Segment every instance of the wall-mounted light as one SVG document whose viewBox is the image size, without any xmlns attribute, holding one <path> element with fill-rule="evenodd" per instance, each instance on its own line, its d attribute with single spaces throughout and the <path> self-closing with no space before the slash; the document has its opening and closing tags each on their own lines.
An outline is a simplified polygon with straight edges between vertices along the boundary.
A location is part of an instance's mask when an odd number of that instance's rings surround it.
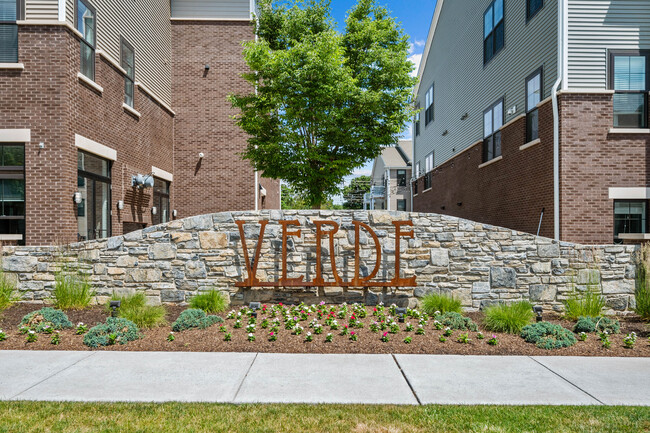
<svg viewBox="0 0 650 433">
<path fill-rule="evenodd" d="M 509 115 L 513 115 L 515 114 L 517 110 L 517 106 L 515 105 L 513 106 L 507 110 L 507 114 Z"/>
<path fill-rule="evenodd" d="M 157 213 L 157 206 L 156 208 L 155 206 L 151 208 L 151 211 L 152 215 L 156 215 Z"/>
<path fill-rule="evenodd" d="M 154 180 L 152 175 L 151 174 L 147 175 L 138 174 L 133 176 L 132 177 L 132 186 L 140 188 L 153 187 L 154 183 Z"/>
<path fill-rule="evenodd" d="M 457 206 L 462 206 L 463 203 L 461 202 L 457 202 Z"/>
<path fill-rule="evenodd" d="M 177 217 L 178 212 L 177 211 L 175 208 L 173 211 L 172 209 L 172 215 L 173 217 Z"/>
<path fill-rule="evenodd" d="M 198 155 L 198 157 L 201 159 L 205 157 L 203 156 L 205 156 L 203 152 L 200 152 Z"/>
<path fill-rule="evenodd" d="M 123 200 L 119 200 L 117 203 L 117 209 L 119 210 L 123 210 L 124 208 L 124 202 Z"/>
<path fill-rule="evenodd" d="M 73 199 L 76 204 L 78 204 L 82 203 L 82 196 L 81 192 L 75 192 L 73 195 Z"/>
<path fill-rule="evenodd" d="M 44 142 L 40 142 L 39 145 L 39 149 L 44 149 L 45 145 L 45 143 Z"/>
<path fill-rule="evenodd" d="M 467 112 L 465 113 L 461 116 L 461 120 L 466 120 L 469 116 L 469 115 Z"/>
<path fill-rule="evenodd" d="M 206 70 L 204 71 L 208 71 L 210 70 L 210 66 L 209 64 L 205 64 L 204 69 Z"/>
<path fill-rule="evenodd" d="M 444 136 L 448 135 L 449 131 L 448 133 L 448 130 L 445 130 L 442 134 L 442 136 Z"/>
<path fill-rule="evenodd" d="M 444 205 L 440 207 L 441 210 L 445 210 L 446 208 Z"/>
</svg>

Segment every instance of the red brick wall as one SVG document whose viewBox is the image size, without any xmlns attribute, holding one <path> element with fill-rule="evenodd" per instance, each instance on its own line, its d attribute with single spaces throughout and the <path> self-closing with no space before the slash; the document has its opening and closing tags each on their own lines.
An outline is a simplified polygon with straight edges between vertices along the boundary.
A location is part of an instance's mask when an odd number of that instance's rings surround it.
<svg viewBox="0 0 650 433">
<path fill-rule="evenodd" d="M 608 133 L 613 124 L 613 111 L 612 94 L 562 94 L 560 98 L 561 118 L 561 132 L 560 161 L 561 239 L 568 241 L 599 244 L 612 243 L 614 235 L 613 218 L 613 200 L 609 199 L 609 187 L 648 187 L 650 171 L 650 138 L 647 134 L 625 135 Z"/>
<path fill-rule="evenodd" d="M 247 69 L 242 53 L 242 42 L 254 38 L 254 29 L 249 22 L 216 22 L 174 21 L 172 25 L 173 73 L 172 83 L 173 107 L 177 114 L 175 121 L 175 178 L 177 185 L 176 200 L 179 217 L 231 210 L 249 210 L 255 208 L 255 173 L 249 162 L 242 160 L 239 155 L 246 147 L 246 137 L 231 118 L 236 112 L 226 98 L 229 94 L 251 92 L 251 87 L 241 76 Z M 269 183 L 264 183 L 267 190 L 266 208 L 279 208 L 279 199 L 275 199 Z M 201 161 L 198 156 L 201 151 L 206 155 Z M 209 72 L 204 69 L 206 64 L 210 66 Z"/>
<path fill-rule="evenodd" d="M 540 143 L 524 150 L 518 148 L 526 142 L 526 119 L 521 118 L 502 129 L 502 159 L 479 169 L 482 159 L 482 144 L 476 145 L 434 169 L 432 173 L 432 189 L 423 193 L 423 176 L 418 181 L 418 195 L 414 196 L 414 210 L 418 212 L 431 212 L 445 214 L 531 233 L 537 232 L 541 210 L 545 208 L 540 235 L 549 237 L 553 237 L 553 127 L 552 104 L 548 102 L 539 108 Z"/>
</svg>

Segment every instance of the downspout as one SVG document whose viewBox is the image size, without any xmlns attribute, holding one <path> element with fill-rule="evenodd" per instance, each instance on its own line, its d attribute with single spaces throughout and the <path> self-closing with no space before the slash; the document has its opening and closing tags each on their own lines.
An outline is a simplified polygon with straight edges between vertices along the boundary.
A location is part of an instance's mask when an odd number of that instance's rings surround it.
<svg viewBox="0 0 650 433">
<path fill-rule="evenodd" d="M 254 176 L 255 190 L 254 197 L 255 203 L 254 210 L 257 211 L 259 210 L 259 186 L 260 188 L 258 171 L 259 170 L 255 169 Z M 255 0 L 250 0 L 249 11 L 252 18 L 256 11 L 256 4 Z M 256 19 L 255 40 L 257 43 L 258 39 L 259 21 Z M 255 89 L 255 93 L 257 96 L 257 86 Z M 280 188 L 281 191 L 281 185 Z"/>
<path fill-rule="evenodd" d="M 554 240 L 560 241 L 560 215 L 559 162 L 559 141 L 560 143 L 558 90 L 563 81 L 564 67 L 564 22 L 565 0 L 558 0 L 558 39 L 557 62 L 557 73 L 558 77 L 552 89 L 553 121 L 553 133 L 554 137 L 553 148 L 553 183 L 554 205 Z"/>
</svg>

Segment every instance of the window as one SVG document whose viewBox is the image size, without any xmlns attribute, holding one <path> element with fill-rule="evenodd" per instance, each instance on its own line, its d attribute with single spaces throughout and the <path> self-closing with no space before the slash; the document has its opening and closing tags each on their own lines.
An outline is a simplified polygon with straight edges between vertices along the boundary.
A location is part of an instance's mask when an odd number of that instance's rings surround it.
<svg viewBox="0 0 650 433">
<path fill-rule="evenodd" d="M 425 161 L 426 173 L 427 173 L 434 169 L 433 168 L 434 156 L 433 151 L 426 156 Z"/>
<path fill-rule="evenodd" d="M 19 17 L 19 10 L 20 0 L 0 0 L 0 63 L 18 63 L 18 30 L 17 21 Z"/>
<path fill-rule="evenodd" d="M 421 162 L 419 161 L 416 162 L 415 173 L 415 177 L 416 179 L 420 177 L 421 169 Z"/>
<path fill-rule="evenodd" d="M 21 235 L 21 239 L 17 243 L 24 246 L 25 240 L 25 179 L 24 144 L 15 144 L 3 143 L 0 148 L 0 234 L 5 235 Z"/>
<path fill-rule="evenodd" d="M 156 214 L 152 216 L 152 221 L 154 225 L 169 222 L 169 197 L 170 183 L 166 181 L 154 178 L 154 189 L 153 196 L 154 202 L 153 206 L 157 208 Z"/>
<path fill-rule="evenodd" d="M 414 123 L 415 135 L 418 136 L 420 135 L 420 105 L 418 102 L 415 107 L 416 112 L 414 120 Z"/>
<path fill-rule="evenodd" d="M 430 189 L 431 187 L 431 172 L 429 172 L 424 175 L 424 190 Z"/>
<path fill-rule="evenodd" d="M 418 180 L 416 177 L 416 179 L 412 181 L 413 189 L 413 194 L 416 195 L 418 194 Z"/>
<path fill-rule="evenodd" d="M 406 199 L 398 199 L 397 202 L 397 211 L 406 211 Z"/>
<path fill-rule="evenodd" d="M 526 132 L 526 142 L 530 142 L 539 138 L 539 115 L 537 105 L 542 99 L 543 94 L 542 89 L 542 70 L 541 68 L 526 78 L 526 123 L 527 127 Z"/>
<path fill-rule="evenodd" d="M 111 233 L 111 226 L 110 209 L 111 197 L 110 190 L 111 186 L 110 167 L 110 162 L 97 156 L 79 151 L 78 156 L 78 191 L 81 195 L 81 202 L 77 204 L 78 237 L 79 241 L 110 237 Z"/>
<path fill-rule="evenodd" d="M 489 108 L 484 113 L 484 136 L 483 157 L 483 161 L 486 162 L 501 155 L 501 136 L 500 129 L 503 124 L 503 100 L 500 100 Z"/>
<path fill-rule="evenodd" d="M 486 64 L 504 47 L 504 5 L 503 0 L 494 0 L 487 9 L 484 14 L 484 64 Z"/>
<path fill-rule="evenodd" d="M 650 83 L 648 72 L 650 65 L 650 52 L 623 52 L 619 53 L 612 53 L 610 64 L 610 87 L 614 89 L 615 93 L 613 97 L 614 115 L 614 127 L 625 128 L 647 128 L 648 106 L 647 93 L 650 88 Z"/>
<path fill-rule="evenodd" d="M 544 5 L 544 0 L 527 0 L 527 20 L 529 20 L 535 16 L 539 10 L 541 10 Z"/>
<path fill-rule="evenodd" d="M 135 66 L 134 49 L 128 42 L 121 38 L 121 66 L 126 71 L 125 80 L 125 92 L 124 103 L 130 107 L 134 107 L 134 70 Z"/>
<path fill-rule="evenodd" d="M 624 233 L 646 233 L 646 201 L 620 201 L 618 200 L 614 202 L 614 236 L 615 240 L 619 239 L 619 234 Z"/>
<path fill-rule="evenodd" d="M 94 8 L 84 0 L 77 0 L 76 15 L 76 28 L 83 36 L 81 43 L 81 65 L 80 69 L 81 73 L 92 80 L 95 80 L 95 54 L 96 24 L 95 19 L 96 13 Z"/>
<path fill-rule="evenodd" d="M 432 85 L 428 90 L 425 97 L 425 126 L 432 122 L 434 119 L 434 86 Z"/>
<path fill-rule="evenodd" d="M 406 186 L 406 170 L 397 170 L 397 185 L 400 186 Z"/>
</svg>

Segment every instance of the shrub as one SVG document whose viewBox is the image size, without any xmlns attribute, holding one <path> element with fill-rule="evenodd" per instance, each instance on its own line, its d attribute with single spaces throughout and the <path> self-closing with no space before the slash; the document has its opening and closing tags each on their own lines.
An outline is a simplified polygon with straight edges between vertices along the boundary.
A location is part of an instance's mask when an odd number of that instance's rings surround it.
<svg viewBox="0 0 650 433">
<path fill-rule="evenodd" d="M 616 334 L 620 332 L 620 324 L 618 320 L 602 316 L 598 317 L 589 317 L 581 316 L 572 330 L 576 333 L 590 333 L 598 331 L 601 332 L 607 331 L 608 334 Z"/>
<path fill-rule="evenodd" d="M 58 330 L 68 328 L 72 328 L 73 324 L 69 320 L 67 316 L 64 312 L 48 307 L 46 307 L 28 314 L 23 317 L 20 324 L 29 328 L 37 332 L 44 332 L 47 328 Z"/>
<path fill-rule="evenodd" d="M 647 272 L 650 261 L 650 242 L 643 245 L 640 251 L 637 263 L 635 296 L 636 304 L 634 310 L 643 320 L 650 320 L 650 286 L 648 283 L 648 277 Z"/>
<path fill-rule="evenodd" d="M 194 309 L 200 309 L 208 313 L 218 313 L 224 311 L 228 305 L 228 301 L 225 295 L 221 292 L 213 289 L 203 293 L 201 293 L 191 298 L 189 306 Z"/>
<path fill-rule="evenodd" d="M 469 318 L 465 317 L 460 314 L 456 312 L 449 312 L 435 316 L 435 320 L 439 321 L 444 327 L 448 327 L 452 329 L 474 331 L 475 333 L 478 329 L 477 325 Z"/>
<path fill-rule="evenodd" d="M 119 317 L 108 317 L 105 323 L 100 324 L 90 329 L 83 339 L 83 343 L 91 348 L 95 348 L 101 346 L 106 346 L 117 343 L 122 344 L 135 340 L 139 338 L 139 330 L 136 324 L 129 320 Z"/>
<path fill-rule="evenodd" d="M 0 269 L 0 311 L 1 311 L 9 307 L 20 299 L 20 297 L 16 290 L 16 286 L 14 282 L 10 280 L 4 272 Z"/>
<path fill-rule="evenodd" d="M 570 320 L 576 320 L 581 316 L 588 316 L 595 317 L 600 316 L 601 311 L 605 306 L 605 300 L 597 290 L 591 288 L 581 293 L 574 290 L 570 293 L 568 298 L 563 302 L 565 307 L 565 317 Z"/>
<path fill-rule="evenodd" d="M 452 312 L 461 313 L 461 301 L 449 295 L 432 293 L 424 296 L 420 301 L 424 312 L 430 316 L 434 316 L 436 311 L 442 313 Z"/>
<path fill-rule="evenodd" d="M 540 323 L 531 324 L 526 326 L 522 329 L 521 336 L 526 342 L 533 343 L 538 347 L 544 349 L 553 349 L 572 346 L 577 342 L 576 338 L 571 331 L 558 325 L 547 322 L 538 322 Z"/>
<path fill-rule="evenodd" d="M 165 324 L 165 319 L 166 311 L 165 307 L 161 305 L 157 306 L 147 305 L 144 293 L 139 292 L 132 295 L 124 296 L 113 296 L 112 300 L 120 300 L 121 304 L 118 312 L 118 316 L 134 322 L 139 328 L 151 328 Z M 109 303 L 106 308 L 110 310 Z"/>
<path fill-rule="evenodd" d="M 95 294 L 87 277 L 77 273 L 70 273 L 64 269 L 57 272 L 55 279 L 55 286 L 53 294 L 56 308 L 64 310 L 73 309 L 83 309 L 89 306 Z"/>
<path fill-rule="evenodd" d="M 197 328 L 204 329 L 216 323 L 223 322 L 221 317 L 214 315 L 207 315 L 203 310 L 197 309 L 187 309 L 181 313 L 176 321 L 172 325 L 172 329 L 174 332 L 178 332 L 193 328 Z"/>
<path fill-rule="evenodd" d="M 485 325 L 487 329 L 496 332 L 505 332 L 515 334 L 520 333 L 524 326 L 532 322 L 534 315 L 531 302 L 525 301 L 520 301 L 512 304 L 501 304 L 488 307 L 485 311 Z"/>
</svg>

